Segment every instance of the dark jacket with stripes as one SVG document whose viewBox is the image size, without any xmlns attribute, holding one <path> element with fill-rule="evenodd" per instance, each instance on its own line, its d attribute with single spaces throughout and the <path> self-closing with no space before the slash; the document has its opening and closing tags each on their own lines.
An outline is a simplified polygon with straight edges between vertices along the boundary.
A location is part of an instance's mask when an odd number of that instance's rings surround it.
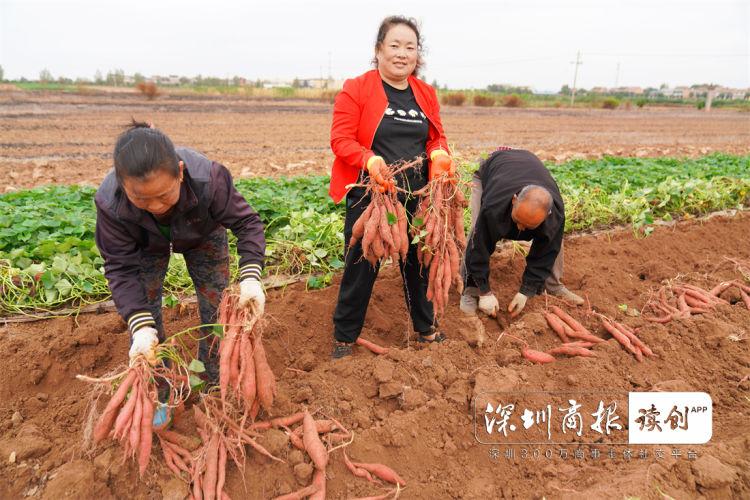
<svg viewBox="0 0 750 500">
<path fill-rule="evenodd" d="M 177 147 L 176 152 L 185 165 L 179 198 L 170 222 L 171 239 L 163 235 L 152 216 L 132 204 L 119 184 L 114 171 L 110 171 L 97 191 L 95 198 L 97 212 L 96 243 L 104 260 L 104 270 L 118 312 L 127 321 L 132 332 L 143 326 L 151 326 L 155 323 L 148 310 L 145 289 L 139 278 L 140 257 L 142 253 L 158 254 L 181 253 L 200 245 L 204 238 L 221 226 L 231 230 L 236 235 L 241 278 L 260 278 L 265 252 L 264 226 L 260 218 L 234 186 L 230 172 L 222 165 L 212 161 L 194 150 Z"/>
<path fill-rule="evenodd" d="M 549 171 L 535 155 L 526 150 L 498 150 L 484 161 L 475 175 L 480 178 L 482 185 L 481 207 L 473 230 L 468 242 L 465 257 L 467 286 L 475 286 L 483 293 L 489 292 L 489 271 L 490 257 L 500 239 L 519 240 L 533 240 L 526 262 L 520 292 L 530 297 L 542 292 L 545 279 L 549 276 L 562 244 L 565 217 L 563 200 L 557 185 Z M 546 220 L 537 229 L 520 231 L 511 217 L 512 197 L 530 184 L 541 185 L 552 194 L 553 206 Z"/>
</svg>

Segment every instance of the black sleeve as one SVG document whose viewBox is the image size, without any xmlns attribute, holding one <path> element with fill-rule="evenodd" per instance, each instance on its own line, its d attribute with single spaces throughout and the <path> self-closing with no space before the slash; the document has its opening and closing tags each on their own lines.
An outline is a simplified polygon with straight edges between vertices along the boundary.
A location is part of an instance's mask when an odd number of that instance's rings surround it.
<svg viewBox="0 0 750 500">
<path fill-rule="evenodd" d="M 239 263 L 240 279 L 252 278 L 260 280 L 265 254 L 265 244 L 264 227 L 259 215 L 248 203 L 235 187 L 230 172 L 222 165 L 214 163 L 211 180 L 213 191 L 213 195 L 210 210 L 215 220 L 232 231 L 237 238 L 237 248 L 240 259 Z"/>
<path fill-rule="evenodd" d="M 470 240 L 468 241 L 465 255 L 466 275 L 466 286 L 476 286 L 483 294 L 490 291 L 489 280 L 489 272 L 490 256 L 494 251 L 497 241 L 492 238 L 482 213 L 480 213 L 475 225 L 470 235 Z"/>
<path fill-rule="evenodd" d="M 149 310 L 145 289 L 140 277 L 140 271 L 141 265 L 140 252 L 135 241 L 121 224 L 112 218 L 97 202 L 96 207 L 97 213 L 95 235 L 96 244 L 104 260 L 104 273 L 111 291 L 113 300 L 118 312 L 127 323 L 132 333 L 145 326 L 155 327 L 156 323 Z"/>
<path fill-rule="evenodd" d="M 526 267 L 522 277 L 521 293 L 529 297 L 536 295 L 542 292 L 544 282 L 550 275 L 555 261 L 560 251 L 564 230 L 564 223 L 562 223 L 552 239 L 542 238 L 534 238 L 528 255 L 526 259 Z"/>
</svg>

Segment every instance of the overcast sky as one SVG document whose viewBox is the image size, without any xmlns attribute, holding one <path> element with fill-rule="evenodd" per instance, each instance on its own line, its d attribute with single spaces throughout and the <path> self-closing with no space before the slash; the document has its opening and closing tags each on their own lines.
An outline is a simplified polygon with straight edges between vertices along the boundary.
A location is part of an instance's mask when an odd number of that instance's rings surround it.
<svg viewBox="0 0 750 500">
<path fill-rule="evenodd" d="M 426 49 L 425 79 L 454 87 L 481 88 L 493 82 L 529 85 L 538 90 L 557 90 L 564 84 L 572 84 L 576 51 L 581 51 L 578 87 L 626 85 L 653 86 L 711 82 L 734 87 L 750 87 L 750 0 L 649 0 L 411 1 L 312 1 L 146 0 L 110 1 L 104 0 L 0 0 L 0 63 L 8 79 L 24 76 L 34 80 L 45 67 L 55 76 L 92 78 L 98 68 L 103 73 L 121 67 L 126 73 L 230 76 L 239 75 L 250 79 L 328 76 L 329 64 L 334 78 L 352 77 L 368 69 L 377 27 L 383 16 L 394 14 L 413 16 L 421 23 Z"/>
</svg>

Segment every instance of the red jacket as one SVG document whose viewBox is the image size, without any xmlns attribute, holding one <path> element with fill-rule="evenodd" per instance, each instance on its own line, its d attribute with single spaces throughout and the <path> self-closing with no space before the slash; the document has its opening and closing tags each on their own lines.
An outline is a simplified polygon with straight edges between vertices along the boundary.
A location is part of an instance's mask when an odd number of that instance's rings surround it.
<svg viewBox="0 0 750 500">
<path fill-rule="evenodd" d="M 329 194 L 336 204 L 346 195 L 347 190 L 346 186 L 357 181 L 360 170 L 364 168 L 368 159 L 375 154 L 370 150 L 377 129 L 388 105 L 387 99 L 379 72 L 374 69 L 344 83 L 343 89 L 335 99 L 331 132 L 331 147 L 335 157 L 332 169 Z M 431 86 L 413 76 L 409 76 L 408 80 L 417 102 L 429 121 L 429 132 L 426 150 L 428 159 L 432 150 L 441 149 L 450 152 L 439 115 L 439 104 L 436 92 Z"/>
</svg>

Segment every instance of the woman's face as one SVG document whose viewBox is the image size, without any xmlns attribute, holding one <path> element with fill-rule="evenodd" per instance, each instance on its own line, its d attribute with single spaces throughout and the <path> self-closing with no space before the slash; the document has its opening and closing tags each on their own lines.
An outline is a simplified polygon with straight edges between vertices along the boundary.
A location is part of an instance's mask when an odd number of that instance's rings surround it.
<svg viewBox="0 0 750 500">
<path fill-rule="evenodd" d="M 418 58 L 418 42 L 416 33 L 409 27 L 403 24 L 398 24 L 391 27 L 387 33 L 383 42 L 376 50 L 376 56 L 378 63 L 378 69 L 385 81 L 401 82 L 407 79 L 415 70 Z"/>
<path fill-rule="evenodd" d="M 179 174 L 176 178 L 166 169 L 158 169 L 143 179 L 128 177 L 123 178 L 122 183 L 123 188 L 128 198 L 137 208 L 145 210 L 158 217 L 166 215 L 175 206 L 179 200 L 184 164 L 180 160 L 179 165 Z"/>
</svg>

